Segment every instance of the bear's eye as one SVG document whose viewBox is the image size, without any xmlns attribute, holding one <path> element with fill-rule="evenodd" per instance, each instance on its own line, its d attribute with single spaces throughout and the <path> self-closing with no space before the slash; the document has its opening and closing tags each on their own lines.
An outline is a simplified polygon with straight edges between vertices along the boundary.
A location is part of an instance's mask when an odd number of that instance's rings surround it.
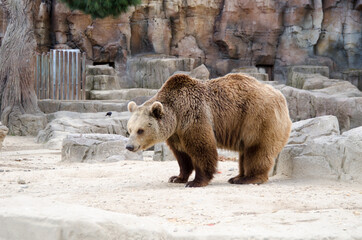
<svg viewBox="0 0 362 240">
<path fill-rule="evenodd" d="M 138 135 L 140 135 L 145 132 L 144 131 L 143 129 L 139 129 L 137 132 Z"/>
</svg>

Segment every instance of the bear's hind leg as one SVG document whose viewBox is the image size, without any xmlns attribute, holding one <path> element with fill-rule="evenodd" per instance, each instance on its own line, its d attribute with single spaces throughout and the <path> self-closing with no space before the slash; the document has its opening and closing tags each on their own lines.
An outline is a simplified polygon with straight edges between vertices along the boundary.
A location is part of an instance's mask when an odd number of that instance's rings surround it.
<svg viewBox="0 0 362 240">
<path fill-rule="evenodd" d="M 234 181 L 238 181 L 236 180 L 245 176 L 244 163 L 244 154 L 243 152 L 239 152 L 239 175 L 238 175 L 235 177 L 229 179 L 228 182 L 230 183 L 234 183 Z"/>
<path fill-rule="evenodd" d="M 268 153 L 267 149 L 259 145 L 255 145 L 257 146 L 250 147 L 245 150 L 244 159 L 244 172 L 245 172 L 244 176 L 238 176 L 229 180 L 230 183 L 235 184 L 261 184 L 268 181 L 268 175 L 269 171 L 272 167 L 274 161 L 272 156 Z"/>
<path fill-rule="evenodd" d="M 169 182 L 172 183 L 186 183 L 193 170 L 193 166 L 192 161 L 189 155 L 184 152 L 179 151 L 175 149 L 175 148 L 172 144 L 168 143 L 169 146 L 178 162 L 180 169 L 180 174 L 177 176 L 173 176 L 169 178 Z"/>
</svg>

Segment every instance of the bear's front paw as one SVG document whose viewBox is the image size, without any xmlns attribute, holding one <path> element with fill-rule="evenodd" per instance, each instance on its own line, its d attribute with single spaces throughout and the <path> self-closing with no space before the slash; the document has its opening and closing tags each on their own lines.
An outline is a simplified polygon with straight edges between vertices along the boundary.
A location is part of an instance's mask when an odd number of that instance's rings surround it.
<svg viewBox="0 0 362 240">
<path fill-rule="evenodd" d="M 179 177 L 180 176 L 173 176 L 169 178 L 169 182 L 172 183 L 186 183 L 187 181 L 187 179 Z"/>
<path fill-rule="evenodd" d="M 209 185 L 207 184 L 209 183 L 205 182 L 190 181 L 186 183 L 185 187 L 203 187 Z"/>
</svg>

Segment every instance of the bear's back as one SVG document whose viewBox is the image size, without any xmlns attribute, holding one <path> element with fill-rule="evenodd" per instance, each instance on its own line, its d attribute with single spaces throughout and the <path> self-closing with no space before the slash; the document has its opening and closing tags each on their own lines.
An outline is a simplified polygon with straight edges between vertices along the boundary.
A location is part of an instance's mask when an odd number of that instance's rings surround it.
<svg viewBox="0 0 362 240">
<path fill-rule="evenodd" d="M 268 85 L 261 83 L 254 78 L 241 74 L 229 74 L 223 77 L 211 80 L 206 84 L 209 90 L 210 96 L 208 100 L 213 116 L 213 123 L 215 131 L 215 136 L 218 142 L 224 147 L 234 150 L 236 146 L 241 146 L 240 141 L 247 142 L 255 142 L 260 137 L 265 136 L 266 132 L 261 127 L 266 126 L 280 116 L 288 122 L 289 116 L 286 102 L 284 97 L 279 91 Z"/>
</svg>

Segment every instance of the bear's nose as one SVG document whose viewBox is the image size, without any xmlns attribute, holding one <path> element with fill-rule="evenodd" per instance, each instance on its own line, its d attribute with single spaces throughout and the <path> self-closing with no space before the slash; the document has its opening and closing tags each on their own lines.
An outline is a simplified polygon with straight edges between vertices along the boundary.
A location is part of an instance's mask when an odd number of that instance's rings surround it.
<svg viewBox="0 0 362 240">
<path fill-rule="evenodd" d="M 130 144 L 126 145 L 126 149 L 130 151 L 133 151 L 134 149 L 134 145 L 128 145 Z"/>
</svg>

